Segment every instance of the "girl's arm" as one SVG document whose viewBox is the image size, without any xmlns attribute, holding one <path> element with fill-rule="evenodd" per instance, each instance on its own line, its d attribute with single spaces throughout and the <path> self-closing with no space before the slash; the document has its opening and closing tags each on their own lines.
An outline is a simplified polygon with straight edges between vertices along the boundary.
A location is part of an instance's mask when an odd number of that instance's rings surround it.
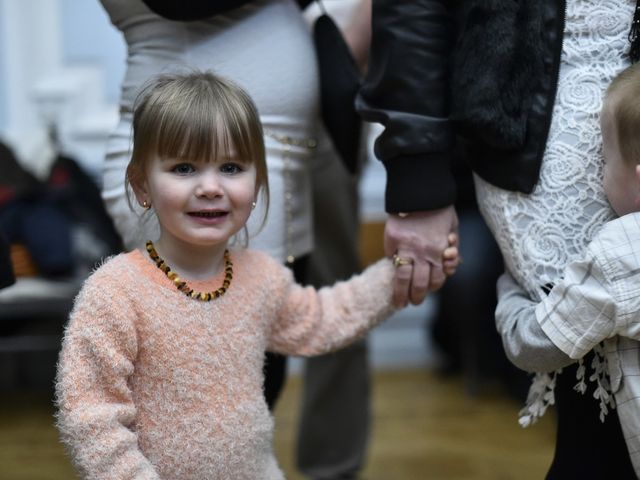
<svg viewBox="0 0 640 480">
<path fill-rule="evenodd" d="M 133 361 L 137 354 L 137 342 L 135 329 L 131 317 L 133 310 L 126 302 L 124 292 L 114 292 L 95 280 L 95 274 L 86 283 L 76 300 L 69 324 L 66 330 L 59 361 L 56 386 L 57 416 L 57 425 L 61 433 L 61 439 L 67 448 L 73 462 L 83 478 L 98 479 L 160 479 L 153 466 L 138 448 L 137 437 L 132 428 L 136 412 L 127 378 L 134 372 Z"/>
<path fill-rule="evenodd" d="M 288 271 L 283 289 L 284 293 L 278 310 L 277 319 L 272 328 L 268 350 L 286 354 L 308 356 L 317 355 L 338 349 L 355 340 L 390 315 L 394 310 L 391 302 L 392 292 L 393 267 L 390 259 L 383 259 L 369 267 L 361 274 L 353 276 L 350 280 L 317 290 L 311 287 L 303 287 L 294 283 Z"/>
<path fill-rule="evenodd" d="M 547 336 L 538 323 L 536 316 L 536 308 L 538 303 L 530 299 L 523 289 L 518 285 L 509 273 L 505 273 L 500 278 L 497 285 L 498 295 L 498 303 L 495 316 L 497 330 L 501 336 L 506 355 L 513 364 L 523 370 L 531 372 L 551 372 L 573 363 L 572 359 L 555 345 L 553 341 Z"/>
</svg>

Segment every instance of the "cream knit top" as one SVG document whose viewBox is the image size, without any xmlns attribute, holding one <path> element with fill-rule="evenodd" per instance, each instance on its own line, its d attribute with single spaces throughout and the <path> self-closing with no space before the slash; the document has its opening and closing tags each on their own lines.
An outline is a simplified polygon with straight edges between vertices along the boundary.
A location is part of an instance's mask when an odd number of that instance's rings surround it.
<svg viewBox="0 0 640 480">
<path fill-rule="evenodd" d="M 263 253 L 246 250 L 231 250 L 235 276 L 226 294 L 213 302 L 200 302 L 187 297 L 139 250 L 111 258 L 89 277 L 77 298 L 63 340 L 56 382 L 60 436 L 83 479 L 249 480 L 284 479 L 272 451 L 273 421 L 262 394 L 264 350 L 271 350 L 290 355 L 316 355 L 338 348 L 356 339 L 391 313 L 393 267 L 388 259 L 381 260 L 350 280 L 319 290 L 295 284 L 290 271 Z M 189 282 L 196 290 L 214 290 L 222 283 L 223 273 L 207 281 Z"/>
</svg>

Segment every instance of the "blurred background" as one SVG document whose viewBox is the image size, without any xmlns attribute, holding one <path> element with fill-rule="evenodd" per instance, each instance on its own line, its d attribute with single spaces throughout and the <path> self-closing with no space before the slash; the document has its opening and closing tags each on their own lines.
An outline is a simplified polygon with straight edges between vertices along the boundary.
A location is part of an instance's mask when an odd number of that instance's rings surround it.
<svg viewBox="0 0 640 480">
<path fill-rule="evenodd" d="M 125 68 L 125 44 L 96 0 L 0 0 L 0 223 L 11 243 L 10 255 L 17 283 L 0 291 L 0 480 L 75 479 L 53 425 L 52 385 L 61 333 L 74 297 L 87 274 L 107 255 L 118 252 L 122 246 L 100 201 L 100 170 L 107 136 L 117 121 L 119 89 Z M 554 426 L 551 412 L 535 426 L 522 430 L 516 416 L 524 401 L 529 378 L 508 364 L 493 325 L 494 285 L 502 267 L 498 253 L 476 209 L 470 174 L 460 164 L 457 173 L 465 182 L 457 205 L 461 220 L 462 252 L 465 263 L 442 291 L 430 296 L 422 305 L 407 308 L 370 334 L 368 340 L 372 385 L 372 425 L 366 463 L 361 479 L 542 479 L 553 455 Z M 373 155 L 372 142 L 380 127 L 367 126 L 367 160 L 360 182 L 360 249 L 363 265 L 383 256 L 382 235 L 385 216 L 383 205 L 385 171 Z M 289 478 L 300 479 L 293 456 L 300 405 L 302 362 L 294 358 L 285 390 L 276 410 L 276 450 Z M 338 10 L 351 0 L 325 0 L 325 4 Z"/>
</svg>

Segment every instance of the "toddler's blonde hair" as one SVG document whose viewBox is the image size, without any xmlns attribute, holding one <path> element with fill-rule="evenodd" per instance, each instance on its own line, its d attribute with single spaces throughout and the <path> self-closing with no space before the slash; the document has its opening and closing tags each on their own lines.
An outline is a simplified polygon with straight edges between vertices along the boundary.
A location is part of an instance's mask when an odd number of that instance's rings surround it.
<svg viewBox="0 0 640 480">
<path fill-rule="evenodd" d="M 606 92 L 603 107 L 609 109 L 617 137 L 619 147 L 623 161 L 631 167 L 640 163 L 640 64 L 634 64 L 625 69 L 613 79 Z"/>
</svg>

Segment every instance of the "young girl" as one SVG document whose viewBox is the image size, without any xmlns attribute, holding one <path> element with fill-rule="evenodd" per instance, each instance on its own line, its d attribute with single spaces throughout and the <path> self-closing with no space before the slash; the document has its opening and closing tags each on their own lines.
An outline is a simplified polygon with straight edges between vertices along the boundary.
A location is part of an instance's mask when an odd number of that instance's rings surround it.
<svg viewBox="0 0 640 480">
<path fill-rule="evenodd" d="M 108 259 L 88 280 L 77 298 L 63 342 L 57 378 L 58 424 L 63 440 L 84 479 L 283 479 L 272 450 L 273 423 L 262 393 L 263 356 L 266 349 L 290 355 L 314 355 L 336 349 L 357 338 L 394 311 L 391 303 L 393 266 L 404 265 L 403 259 L 382 259 L 359 276 L 320 291 L 296 285 L 289 270 L 263 253 L 228 246 L 231 238 L 243 228 L 262 190 L 261 201 L 268 201 L 267 182 L 262 131 L 254 105 L 242 90 L 211 73 L 162 76 L 144 90 L 134 114 L 132 158 L 126 176 L 140 205 L 155 212 L 161 227 L 159 240 L 147 243 L 146 251 L 137 250 Z M 458 262 L 454 246 L 445 252 L 447 270 L 451 274 Z"/>
</svg>

